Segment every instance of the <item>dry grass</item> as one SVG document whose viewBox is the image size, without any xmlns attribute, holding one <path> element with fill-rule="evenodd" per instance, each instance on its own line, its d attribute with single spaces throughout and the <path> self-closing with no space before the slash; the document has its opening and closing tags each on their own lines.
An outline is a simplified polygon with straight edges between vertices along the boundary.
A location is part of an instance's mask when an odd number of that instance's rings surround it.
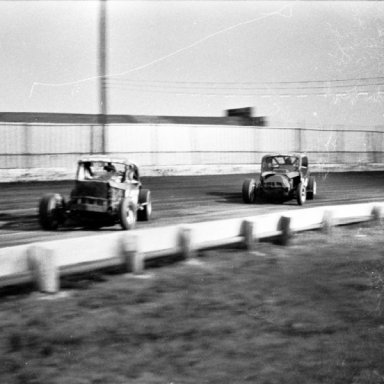
<svg viewBox="0 0 384 384">
<path fill-rule="evenodd" d="M 79 281 L 67 290 L 68 295 L 54 300 L 44 300 L 37 293 L 3 297 L 0 304 L 0 382 L 10 384 L 42 383 L 47 384 L 125 383 L 142 384 L 172 383 L 176 384 L 217 383 L 384 383 L 384 240 L 382 227 L 353 226 L 336 228 L 330 238 L 319 232 L 298 234 L 287 248 L 265 242 L 259 244 L 256 252 L 251 253 L 238 249 L 205 251 L 195 262 L 176 264 L 149 270 L 149 278 L 143 279 L 122 275 L 103 275 L 99 282 L 94 279 Z"/>
</svg>

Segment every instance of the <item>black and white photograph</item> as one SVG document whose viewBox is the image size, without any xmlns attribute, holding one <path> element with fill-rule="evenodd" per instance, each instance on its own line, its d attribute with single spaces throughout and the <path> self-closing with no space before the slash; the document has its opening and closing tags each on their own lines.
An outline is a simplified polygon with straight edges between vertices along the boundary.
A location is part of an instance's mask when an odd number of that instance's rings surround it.
<svg viewBox="0 0 384 384">
<path fill-rule="evenodd" d="M 384 1 L 131 0 L 0 0 L 0 384 L 384 384 Z"/>
</svg>

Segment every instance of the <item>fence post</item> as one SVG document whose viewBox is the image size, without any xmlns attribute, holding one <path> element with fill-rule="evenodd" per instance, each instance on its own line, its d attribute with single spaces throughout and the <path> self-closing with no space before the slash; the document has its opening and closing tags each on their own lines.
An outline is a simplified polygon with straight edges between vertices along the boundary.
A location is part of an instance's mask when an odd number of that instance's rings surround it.
<svg viewBox="0 0 384 384">
<path fill-rule="evenodd" d="M 254 233 L 255 223 L 252 221 L 248 220 L 244 220 L 243 224 L 244 236 L 244 240 L 245 246 L 247 250 L 251 251 L 255 249 L 255 242 L 258 240 L 254 237 Z"/>
<path fill-rule="evenodd" d="M 281 216 L 279 224 L 279 229 L 281 230 L 281 234 L 279 238 L 279 243 L 282 245 L 288 245 L 289 242 L 292 236 L 292 233 L 290 225 L 291 225 L 291 218 L 287 216 Z"/>
<path fill-rule="evenodd" d="M 59 290 L 59 272 L 56 263 L 55 255 L 53 250 L 48 249 L 41 246 L 36 245 L 28 248 L 27 252 L 28 262 L 30 269 L 32 273 L 33 280 L 38 290 L 45 293 L 57 293 Z"/>
<path fill-rule="evenodd" d="M 333 231 L 334 224 L 334 220 L 333 213 L 331 210 L 325 210 L 323 215 L 322 224 L 322 229 L 326 234 L 331 235 Z"/>
<path fill-rule="evenodd" d="M 31 155 L 30 148 L 30 131 L 32 127 L 28 123 L 23 125 L 24 141 L 23 151 L 24 155 L 24 159 L 23 164 L 26 169 L 30 168 L 30 164 L 31 158 L 30 153 Z"/>
<path fill-rule="evenodd" d="M 181 253 L 182 258 L 185 259 L 189 259 L 195 256 L 196 253 L 193 247 L 193 242 L 192 235 L 193 233 L 192 228 L 184 226 L 186 227 L 180 227 L 179 238 L 179 245 Z"/>
<path fill-rule="evenodd" d="M 134 234 L 130 234 L 123 236 L 122 241 L 123 239 L 122 250 L 125 267 L 127 272 L 131 272 L 135 274 L 142 274 L 145 268 L 144 260 L 144 256 L 139 250 L 139 245 L 138 236 Z"/>
<path fill-rule="evenodd" d="M 374 206 L 371 213 L 372 218 L 374 221 L 376 223 L 380 225 L 382 224 L 383 220 L 383 210 L 381 206 Z"/>
</svg>

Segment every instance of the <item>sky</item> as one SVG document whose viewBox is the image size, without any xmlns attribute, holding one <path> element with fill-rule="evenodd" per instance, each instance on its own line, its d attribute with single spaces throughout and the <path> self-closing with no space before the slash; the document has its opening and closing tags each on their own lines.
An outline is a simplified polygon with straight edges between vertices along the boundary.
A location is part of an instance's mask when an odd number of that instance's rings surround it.
<svg viewBox="0 0 384 384">
<path fill-rule="evenodd" d="M 228 108 L 252 107 L 256 116 L 267 116 L 269 121 L 294 122 L 310 125 L 384 125 L 384 2 L 376 1 L 286 1 L 139 1 L 107 0 L 106 5 L 106 77 L 107 113 L 138 115 L 223 116 Z M 0 112 L 100 113 L 100 51 L 99 47 L 100 1 L 31 0 L 25 1 L 4 1 L 0 2 Z"/>
</svg>

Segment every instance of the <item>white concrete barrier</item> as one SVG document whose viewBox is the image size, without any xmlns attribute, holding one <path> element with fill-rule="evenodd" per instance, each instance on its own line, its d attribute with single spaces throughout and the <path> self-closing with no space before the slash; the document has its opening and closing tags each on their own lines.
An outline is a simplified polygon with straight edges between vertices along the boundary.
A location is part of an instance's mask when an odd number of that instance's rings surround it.
<svg viewBox="0 0 384 384">
<path fill-rule="evenodd" d="M 281 243 L 287 243 L 291 232 L 295 232 L 324 227 L 327 216 L 331 218 L 329 225 L 351 223 L 359 221 L 374 220 L 381 222 L 384 214 L 384 202 L 379 202 L 300 209 L 249 217 L 170 226 L 140 230 L 122 231 L 110 234 L 44 242 L 5 248 L 0 248 L 0 286 L 35 281 L 41 291 L 52 293 L 59 289 L 59 276 L 66 274 L 92 270 L 110 266 L 125 265 L 127 270 L 134 273 L 142 273 L 146 260 L 168 255 L 181 254 L 184 258 L 192 256 L 195 250 L 243 242 L 251 249 L 254 242 L 259 239 L 277 236 L 281 236 Z"/>
<path fill-rule="evenodd" d="M 30 246 L 24 245 L 19 246 L 0 248 L 0 285 L 16 284 L 31 281 L 31 277 L 30 266 L 28 262 L 27 253 L 27 248 Z"/>
<path fill-rule="evenodd" d="M 234 243 L 242 241 L 243 237 L 242 229 L 244 218 L 236 218 L 234 219 L 218 220 L 214 221 L 190 224 L 189 227 L 191 228 L 193 239 L 193 245 L 198 248 L 207 248 Z"/>
</svg>

